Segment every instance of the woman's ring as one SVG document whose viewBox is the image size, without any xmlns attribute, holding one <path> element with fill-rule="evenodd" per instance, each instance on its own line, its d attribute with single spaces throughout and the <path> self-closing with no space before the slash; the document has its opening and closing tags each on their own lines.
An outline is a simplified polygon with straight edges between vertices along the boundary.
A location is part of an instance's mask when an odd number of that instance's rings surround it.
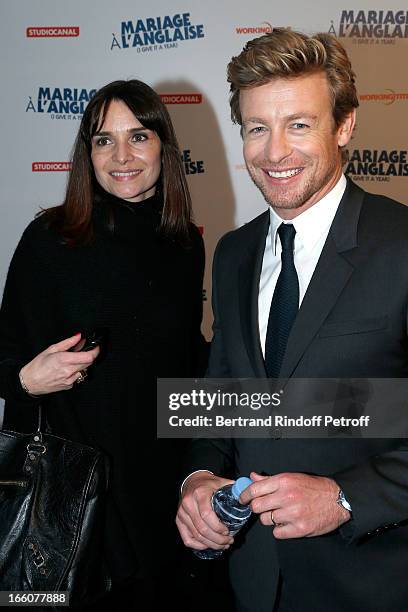
<svg viewBox="0 0 408 612">
<path fill-rule="evenodd" d="M 78 376 L 75 382 L 77 383 L 75 384 L 79 384 L 81 383 L 86 379 L 87 375 L 87 374 L 86 370 L 82 370 L 78 372 Z"/>
</svg>

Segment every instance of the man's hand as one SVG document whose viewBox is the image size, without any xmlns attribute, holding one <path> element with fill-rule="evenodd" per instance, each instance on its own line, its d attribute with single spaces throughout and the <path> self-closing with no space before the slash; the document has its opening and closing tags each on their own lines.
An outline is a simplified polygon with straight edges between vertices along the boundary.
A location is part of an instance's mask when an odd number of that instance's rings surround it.
<svg viewBox="0 0 408 612">
<path fill-rule="evenodd" d="M 262 476 L 252 471 L 250 476 L 254 483 L 247 488 L 241 495 L 240 500 L 242 504 L 250 504 L 252 511 L 260 515 L 260 520 L 264 525 L 271 526 L 275 524 L 273 535 L 278 539 L 283 539 L 316 536 L 331 532 L 350 519 L 350 512 L 337 503 L 339 488 L 335 481 L 327 477 L 313 476 L 301 473 L 284 473 L 272 476 Z"/>
<path fill-rule="evenodd" d="M 204 550 L 208 548 L 219 550 L 228 548 L 234 542 L 226 526 L 219 520 L 211 506 L 211 496 L 217 489 L 233 482 L 233 481 L 218 477 L 208 472 L 198 472 L 192 474 L 185 482 L 183 487 L 182 496 L 176 518 L 176 523 L 185 546 L 198 550 Z"/>
</svg>

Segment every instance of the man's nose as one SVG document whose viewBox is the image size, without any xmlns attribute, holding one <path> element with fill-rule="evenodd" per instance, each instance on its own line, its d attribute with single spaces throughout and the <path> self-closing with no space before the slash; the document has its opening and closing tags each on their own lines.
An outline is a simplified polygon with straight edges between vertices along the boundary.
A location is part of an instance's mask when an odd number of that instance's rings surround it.
<svg viewBox="0 0 408 612">
<path fill-rule="evenodd" d="M 288 140 L 287 136 L 283 130 L 277 130 L 275 131 L 271 131 L 265 148 L 265 158 L 271 162 L 276 164 L 280 162 L 292 154 L 292 148 Z"/>
</svg>

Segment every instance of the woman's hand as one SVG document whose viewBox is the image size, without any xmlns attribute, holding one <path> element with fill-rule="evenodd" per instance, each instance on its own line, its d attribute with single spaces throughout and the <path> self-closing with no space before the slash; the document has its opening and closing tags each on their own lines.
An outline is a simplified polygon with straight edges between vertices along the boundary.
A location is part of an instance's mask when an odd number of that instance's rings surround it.
<svg viewBox="0 0 408 612">
<path fill-rule="evenodd" d="M 21 369 L 20 376 L 28 392 L 33 395 L 41 395 L 71 389 L 76 381 L 81 379 L 80 373 L 88 368 L 94 361 L 99 353 L 99 347 L 83 352 L 72 352 L 68 350 L 72 348 L 79 342 L 81 335 L 79 333 L 75 335 L 50 346 L 39 354 Z"/>
</svg>

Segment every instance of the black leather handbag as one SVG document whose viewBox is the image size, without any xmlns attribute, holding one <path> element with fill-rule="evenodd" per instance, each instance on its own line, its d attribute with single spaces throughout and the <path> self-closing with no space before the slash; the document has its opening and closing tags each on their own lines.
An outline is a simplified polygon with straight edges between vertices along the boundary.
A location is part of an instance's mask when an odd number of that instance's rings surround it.
<svg viewBox="0 0 408 612">
<path fill-rule="evenodd" d="M 41 407 L 38 432 L 29 435 L 10 431 L 0 431 L 0 591 L 68 591 L 70 596 L 70 606 L 93 602 L 111 588 L 107 569 L 103 562 L 103 534 L 107 480 L 107 466 L 105 456 L 97 450 L 41 431 Z"/>
</svg>

